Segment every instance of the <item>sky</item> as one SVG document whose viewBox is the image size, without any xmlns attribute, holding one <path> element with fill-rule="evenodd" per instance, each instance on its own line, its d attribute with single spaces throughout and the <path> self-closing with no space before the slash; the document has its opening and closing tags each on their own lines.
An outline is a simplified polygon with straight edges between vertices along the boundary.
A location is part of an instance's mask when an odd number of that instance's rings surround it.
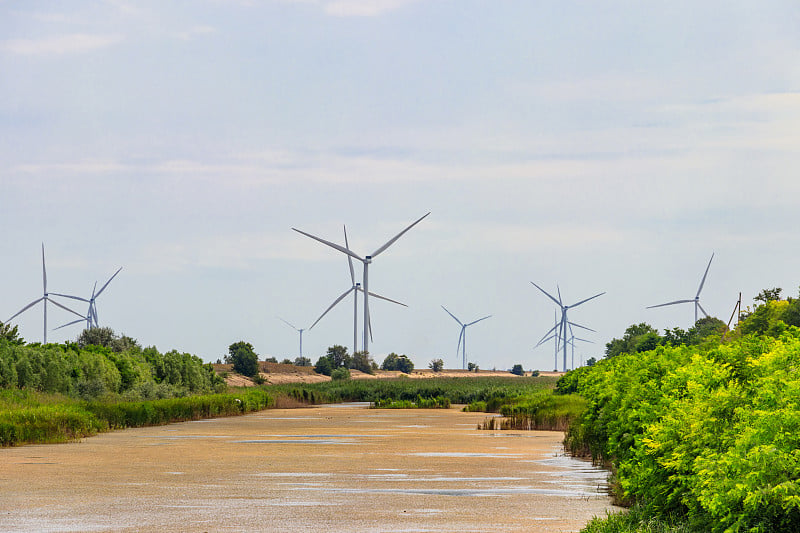
<svg viewBox="0 0 800 533">
<path fill-rule="evenodd" d="M 0 2 L 0 321 L 42 295 L 41 246 L 45 245 L 48 291 L 86 296 L 122 268 L 97 301 L 99 323 L 163 351 L 175 349 L 215 362 L 236 341 L 250 342 L 261 357 L 296 358 L 300 335 L 279 319 L 306 329 L 352 284 L 345 255 L 291 230 L 296 228 L 342 245 L 345 224 L 351 250 L 364 257 L 420 217 L 431 214 L 374 259 L 369 271 L 369 290 L 409 305 L 370 300 L 373 339 L 369 350 L 379 364 L 389 352 L 408 355 L 419 368 L 440 357 L 449 369 L 462 366 L 456 348 L 461 328 L 440 306 L 466 322 L 493 315 L 467 329 L 467 359 L 483 368 L 554 369 L 553 344 L 533 348 L 553 324 L 556 306 L 531 281 L 570 305 L 604 291 L 603 295 L 569 311 L 569 319 L 596 331 L 580 330 L 574 362 L 604 355 L 605 344 L 634 323 L 689 329 L 695 317 L 691 304 L 646 310 L 647 306 L 694 297 L 709 260 L 714 255 L 700 301 L 707 312 L 727 322 L 741 291 L 745 308 L 764 287 L 783 287 L 785 296 L 797 296 L 800 279 L 800 5 L 795 0 L 638 2 L 423 0 L 253 0 L 133 1 Z M 349 297 L 303 335 L 303 355 L 315 361 L 334 343 L 352 348 L 353 306 Z M 75 340 L 79 325 L 53 330 L 73 316 L 51 305 L 48 309 L 48 341 Z M 27 341 L 43 340 L 41 303 L 13 320 Z M 56 299 L 84 314 L 86 304 Z"/>
</svg>

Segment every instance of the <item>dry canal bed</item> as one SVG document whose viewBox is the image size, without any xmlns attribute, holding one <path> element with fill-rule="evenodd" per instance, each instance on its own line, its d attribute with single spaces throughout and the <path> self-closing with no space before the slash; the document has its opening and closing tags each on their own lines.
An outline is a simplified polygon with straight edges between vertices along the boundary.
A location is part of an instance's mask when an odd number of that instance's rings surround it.
<svg viewBox="0 0 800 533">
<path fill-rule="evenodd" d="M 604 492 L 605 474 L 587 463 L 561 456 L 560 432 L 480 431 L 475 428 L 487 415 L 449 410 L 369 410 L 363 404 L 288 410 L 271 410 L 245 416 L 120 431 L 86 439 L 79 443 L 0 449 L 0 531 L 266 531 L 483 532 L 496 531 L 557 532 L 578 530 L 591 518 L 613 508 Z"/>
</svg>

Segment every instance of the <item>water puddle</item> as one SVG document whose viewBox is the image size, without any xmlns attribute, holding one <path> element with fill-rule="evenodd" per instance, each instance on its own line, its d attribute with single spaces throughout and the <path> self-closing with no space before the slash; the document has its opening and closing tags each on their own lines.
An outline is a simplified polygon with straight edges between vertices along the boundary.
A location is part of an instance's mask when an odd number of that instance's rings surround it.
<svg viewBox="0 0 800 533">
<path fill-rule="evenodd" d="M 416 453 L 411 453 L 406 455 L 422 457 L 444 457 L 461 458 L 474 457 L 495 458 L 521 457 L 523 454 L 504 454 L 482 453 L 460 452 L 418 452 Z"/>
</svg>

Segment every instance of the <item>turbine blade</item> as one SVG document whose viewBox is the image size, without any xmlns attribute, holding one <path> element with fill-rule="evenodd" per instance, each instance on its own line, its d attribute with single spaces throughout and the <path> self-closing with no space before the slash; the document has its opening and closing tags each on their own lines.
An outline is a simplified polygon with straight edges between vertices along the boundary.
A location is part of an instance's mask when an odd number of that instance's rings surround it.
<svg viewBox="0 0 800 533">
<path fill-rule="evenodd" d="M 464 337 L 465 333 L 465 328 L 462 324 L 462 328 L 459 337 L 457 347 L 457 356 L 459 352 L 459 351 L 461 347 L 462 339 Z"/>
<path fill-rule="evenodd" d="M 568 307 L 572 308 L 577 307 L 577 306 L 582 304 L 593 299 L 602 295 L 606 293 L 604 292 L 603 292 L 589 298 L 587 298 L 577 303 L 570 306 Z"/>
<path fill-rule="evenodd" d="M 460 325 L 463 327 L 464 325 L 461 321 L 456 318 L 453 314 L 442 305 L 441 307 Z"/>
<path fill-rule="evenodd" d="M 374 341 L 372 333 L 371 320 L 371 314 L 368 313 L 367 317 L 368 319 L 368 328 L 369 332 L 370 340 L 372 343 Z"/>
<path fill-rule="evenodd" d="M 424 215 L 411 224 L 398 234 L 387 242 L 371 254 L 372 259 L 381 253 L 396 241 L 404 234 L 430 214 L 430 211 Z"/>
<path fill-rule="evenodd" d="M 700 294 L 704 285 L 710 266 L 714 256 L 713 252 L 712 255 L 710 259 L 702 279 L 697 292 L 696 297 L 697 298 Z"/>
<path fill-rule="evenodd" d="M 707 313 L 699 302 L 698 300 L 696 303 L 696 304 L 699 308 L 705 315 L 706 317 L 710 317 L 711 316 Z"/>
<path fill-rule="evenodd" d="M 360 261 L 365 262 L 362 258 L 347 248 L 341 246 L 332 242 L 325 240 L 300 230 L 295 228 L 291 228 L 295 231 L 313 239 L 317 241 L 327 245 Z"/>
<path fill-rule="evenodd" d="M 346 291 L 333 302 L 322 314 L 308 329 L 311 330 L 325 315 L 343 299 L 351 292 L 355 289 L 351 288 Z"/>
<path fill-rule="evenodd" d="M 691 303 L 695 301 L 696 300 L 690 299 L 686 299 L 684 300 L 679 300 L 662 304 L 651 306 L 646 307 L 647 309 L 660 307 L 677 304 L 682 303 Z"/>
<path fill-rule="evenodd" d="M 558 296 L 559 304 L 563 306 L 563 302 L 562 297 L 560 291 L 560 287 L 561 286 L 557 285 L 557 292 Z"/>
<path fill-rule="evenodd" d="M 534 348 L 535 349 L 542 344 L 555 338 L 557 337 L 554 335 L 550 335 L 550 336 L 541 340 Z"/>
<path fill-rule="evenodd" d="M 536 346 L 538 347 L 540 345 L 548 340 L 549 340 L 549 338 L 545 339 L 558 328 L 559 324 L 556 324 L 545 334 Z"/>
<path fill-rule="evenodd" d="M 575 337 L 574 336 L 574 340 L 590 343 L 594 343 L 594 341 L 589 340 L 581 338 Z"/>
<path fill-rule="evenodd" d="M 353 262 L 352 261 L 352 257 L 348 254 L 348 260 L 351 279 L 352 286 L 356 284 L 355 279 Z M 347 237 L 346 226 L 343 225 L 344 231 L 345 246 L 349 251 L 349 245 Z"/>
<path fill-rule="evenodd" d="M 280 320 L 289 326 L 297 331 L 301 331 L 297 328 L 292 324 L 280 317 L 276 317 Z"/>
<path fill-rule="evenodd" d="M 11 320 L 30 308 L 41 301 L 45 299 L 45 297 L 44 296 L 28 304 L 15 314 L 5 321 L 7 325 Z"/>
<path fill-rule="evenodd" d="M 56 296 L 74 299 L 88 303 L 91 303 L 89 302 L 91 301 L 81 297 L 71 295 L 56 293 L 49 293 L 48 296 Z"/>
<path fill-rule="evenodd" d="M 46 295 L 47 293 L 47 279 L 46 275 L 45 258 L 44 244 L 42 242 L 42 257 L 43 279 L 43 294 Z"/>
<path fill-rule="evenodd" d="M 96 309 L 96 305 L 92 304 L 91 309 L 92 319 L 94 323 L 95 327 L 99 327 L 99 324 L 98 317 Z"/>
<path fill-rule="evenodd" d="M 81 317 L 82 321 L 86 319 L 86 317 L 67 307 L 61 304 L 54 300 L 52 300 L 48 298 L 42 298 L 49 301 L 53 304 L 67 311 L 76 315 L 77 316 Z"/>
<path fill-rule="evenodd" d="M 102 287 L 94 296 L 94 298 L 97 298 L 105 289 L 114 278 L 122 269 L 122 267 L 120 267 Z"/>
<path fill-rule="evenodd" d="M 596 332 L 596 331 L 592 329 L 582 325 L 572 322 L 568 322 L 568 324 L 584 329 L 589 331 Z"/>
<path fill-rule="evenodd" d="M 563 306 L 559 300 L 558 300 L 548 293 L 543 289 L 533 282 L 531 280 L 531 283 L 547 296 L 555 303 L 560 307 L 564 307 Z"/>
<path fill-rule="evenodd" d="M 474 321 L 466 324 L 465 326 L 470 326 L 488 318 L 489 318 L 493 315 L 489 315 Z"/>
<path fill-rule="evenodd" d="M 408 307 L 408 305 L 398 301 L 382 296 L 372 292 L 369 292 L 369 295 L 373 297 L 394 303 L 403 306 Z M 361 287 L 357 287 L 359 291 L 363 292 L 363 289 Z"/>
<path fill-rule="evenodd" d="M 71 322 L 62 325 L 52 330 L 53 331 L 67 327 L 78 323 L 83 322 L 87 319 L 86 318 L 82 318 L 82 319 L 75 320 Z"/>
</svg>

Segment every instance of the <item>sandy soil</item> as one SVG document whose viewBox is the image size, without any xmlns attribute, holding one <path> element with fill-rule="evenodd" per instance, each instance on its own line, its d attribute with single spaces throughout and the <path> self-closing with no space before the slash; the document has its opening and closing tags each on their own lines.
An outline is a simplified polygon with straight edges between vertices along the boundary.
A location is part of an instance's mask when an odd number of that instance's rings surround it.
<svg viewBox="0 0 800 533">
<path fill-rule="evenodd" d="M 560 432 L 488 432 L 474 429 L 486 414 L 443 410 L 371 410 L 361 406 L 328 406 L 303 409 L 265 411 L 245 416 L 120 431 L 89 438 L 79 443 L 0 449 L 0 531 L 334 531 L 549 532 L 576 531 L 591 518 L 612 508 L 601 487 L 605 475 L 584 462 L 560 456 Z"/>
<path fill-rule="evenodd" d="M 438 377 L 463 377 L 467 378 L 496 376 L 509 377 L 517 377 L 507 371 L 480 370 L 478 373 L 465 370 L 446 369 L 439 372 L 434 372 L 429 369 L 414 370 L 409 375 L 398 371 L 387 371 L 379 370 L 372 374 L 363 373 L 357 370 L 351 370 L 351 379 L 382 379 L 397 378 L 403 376 L 413 379 L 424 379 Z M 313 371 L 313 367 L 298 367 L 287 364 L 260 362 L 260 375 L 264 378 L 266 383 L 273 384 L 296 383 L 312 383 L 330 381 L 330 377 L 318 374 Z M 229 372 L 225 382 L 230 386 L 243 387 L 255 385 L 251 379 L 241 375 L 232 373 L 232 365 L 226 364 L 213 364 L 215 369 L 218 373 Z M 562 376 L 562 372 L 539 372 L 543 376 Z"/>
</svg>

